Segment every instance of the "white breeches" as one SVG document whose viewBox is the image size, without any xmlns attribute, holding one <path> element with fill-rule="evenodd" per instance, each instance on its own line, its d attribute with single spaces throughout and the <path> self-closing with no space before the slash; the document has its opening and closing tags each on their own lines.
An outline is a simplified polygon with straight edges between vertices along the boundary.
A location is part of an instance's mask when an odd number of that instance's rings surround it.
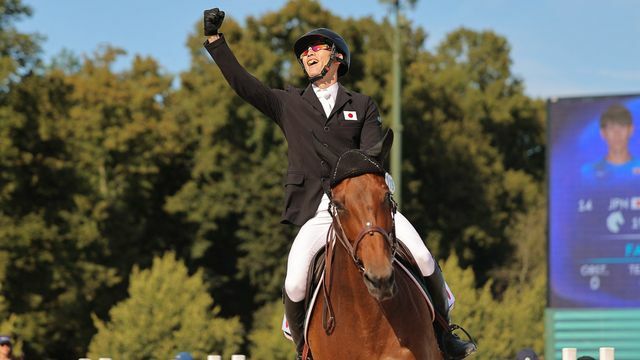
<svg viewBox="0 0 640 360">
<path fill-rule="evenodd" d="M 288 256 L 287 273 L 285 281 L 285 290 L 290 299 L 296 302 L 304 299 L 306 291 L 308 269 L 314 256 L 325 244 L 328 231 L 332 222 L 332 218 L 328 211 L 329 199 L 324 194 L 314 217 L 310 219 L 302 226 L 293 243 Z M 416 261 L 423 276 L 429 276 L 434 272 L 435 264 L 433 257 L 412 225 L 401 213 L 397 212 L 395 216 L 396 237 L 409 249 Z"/>
</svg>

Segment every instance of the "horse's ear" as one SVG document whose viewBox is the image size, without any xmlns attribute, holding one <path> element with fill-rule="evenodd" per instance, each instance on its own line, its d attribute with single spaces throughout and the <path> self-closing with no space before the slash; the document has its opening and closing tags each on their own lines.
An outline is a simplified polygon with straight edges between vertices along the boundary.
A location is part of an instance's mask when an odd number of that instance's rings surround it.
<svg viewBox="0 0 640 360">
<path fill-rule="evenodd" d="M 313 131 L 311 132 L 313 139 L 313 145 L 316 152 L 319 158 L 332 166 L 336 164 L 339 157 L 339 154 L 334 153 L 327 145 L 321 142 Z"/>
<path fill-rule="evenodd" d="M 393 136 L 394 138 L 393 131 L 389 128 L 380 141 L 369 149 L 365 150 L 366 154 L 377 159 L 381 164 L 385 160 L 391 148 L 393 141 Z"/>
</svg>

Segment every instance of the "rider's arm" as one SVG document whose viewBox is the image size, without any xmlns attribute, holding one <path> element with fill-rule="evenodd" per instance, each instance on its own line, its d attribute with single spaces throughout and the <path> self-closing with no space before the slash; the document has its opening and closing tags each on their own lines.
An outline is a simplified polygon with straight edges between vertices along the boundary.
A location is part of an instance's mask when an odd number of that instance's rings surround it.
<svg viewBox="0 0 640 360">
<path fill-rule="evenodd" d="M 204 45 L 204 46 L 219 67 L 226 80 L 238 95 L 269 117 L 279 123 L 282 112 L 282 101 L 277 95 L 280 91 L 269 88 L 245 70 L 239 63 L 227 44 L 223 34 L 210 35 Z"/>
</svg>

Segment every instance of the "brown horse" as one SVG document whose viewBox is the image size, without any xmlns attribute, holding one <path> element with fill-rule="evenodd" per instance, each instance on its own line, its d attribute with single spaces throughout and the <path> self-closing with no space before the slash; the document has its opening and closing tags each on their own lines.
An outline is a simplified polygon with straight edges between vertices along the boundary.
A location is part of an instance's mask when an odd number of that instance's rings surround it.
<svg viewBox="0 0 640 360">
<path fill-rule="evenodd" d="M 394 222 L 395 204 L 384 178 L 384 171 L 380 165 L 391 145 L 393 134 L 389 131 L 381 143 L 367 151 L 352 150 L 335 159 L 336 155 L 321 146 L 315 146 L 319 156 L 335 166 L 331 178 L 331 212 L 335 216 L 331 233 L 334 239 L 333 246 L 327 245 L 326 258 L 324 295 L 316 302 L 309 321 L 307 337 L 313 358 L 317 360 L 358 359 L 442 359 L 433 329 L 431 309 L 408 275 L 398 268 L 393 259 L 397 244 L 395 239 Z"/>
</svg>

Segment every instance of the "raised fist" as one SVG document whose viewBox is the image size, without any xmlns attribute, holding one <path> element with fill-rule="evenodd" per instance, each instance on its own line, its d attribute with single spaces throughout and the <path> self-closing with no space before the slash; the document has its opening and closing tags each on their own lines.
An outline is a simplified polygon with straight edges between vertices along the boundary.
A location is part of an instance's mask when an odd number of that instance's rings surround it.
<svg viewBox="0 0 640 360">
<path fill-rule="evenodd" d="M 224 19 L 225 13 L 217 8 L 212 9 L 204 11 L 204 32 L 205 36 L 209 36 L 218 34 L 218 30 L 220 27 Z"/>
</svg>

